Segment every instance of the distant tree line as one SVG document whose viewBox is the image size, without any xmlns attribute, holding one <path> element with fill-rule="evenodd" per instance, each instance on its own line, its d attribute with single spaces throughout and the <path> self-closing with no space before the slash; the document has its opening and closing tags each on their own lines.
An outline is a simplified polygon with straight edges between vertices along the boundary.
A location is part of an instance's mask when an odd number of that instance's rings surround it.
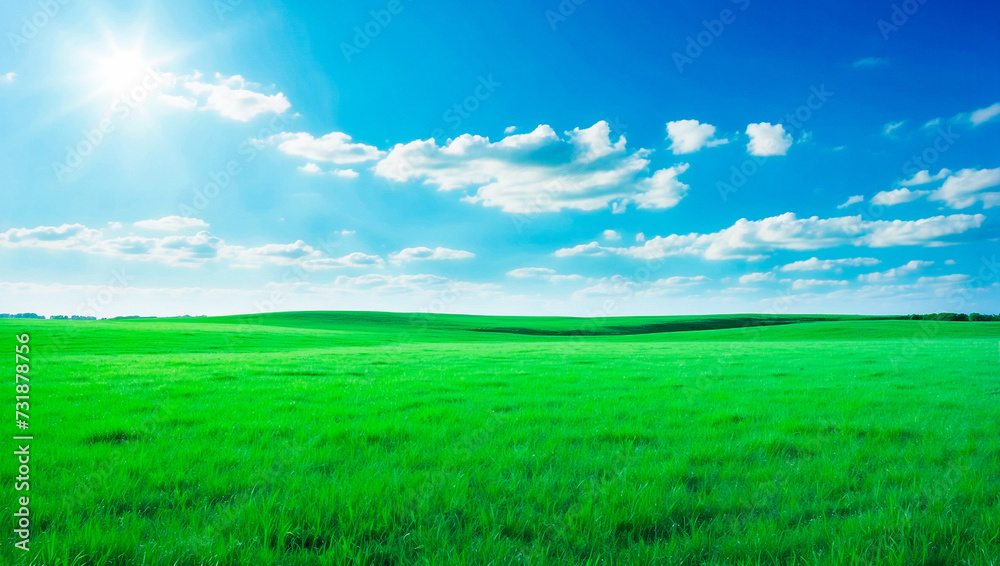
<svg viewBox="0 0 1000 566">
<path fill-rule="evenodd" d="M 975 322 L 982 321 L 1000 321 L 1000 314 L 988 315 L 990 314 L 972 313 L 968 314 L 962 313 L 946 313 L 918 314 L 912 314 L 905 318 L 912 320 L 925 320 L 948 321 L 971 321 Z"/>
</svg>

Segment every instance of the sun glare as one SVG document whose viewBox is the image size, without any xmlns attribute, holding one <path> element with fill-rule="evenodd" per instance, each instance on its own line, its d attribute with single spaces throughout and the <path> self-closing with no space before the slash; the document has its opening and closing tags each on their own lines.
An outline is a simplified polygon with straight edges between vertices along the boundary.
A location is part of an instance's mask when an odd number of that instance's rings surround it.
<svg viewBox="0 0 1000 566">
<path fill-rule="evenodd" d="M 95 79 L 100 85 L 101 90 L 119 94 L 141 85 L 146 76 L 154 72 L 151 63 L 141 55 L 138 50 L 116 50 L 110 55 L 99 59 L 94 73 Z"/>
</svg>

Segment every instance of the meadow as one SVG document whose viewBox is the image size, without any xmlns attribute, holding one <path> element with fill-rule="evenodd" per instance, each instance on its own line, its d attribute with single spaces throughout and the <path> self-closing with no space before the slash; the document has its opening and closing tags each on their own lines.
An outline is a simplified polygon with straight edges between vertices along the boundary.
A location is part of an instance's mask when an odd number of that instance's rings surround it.
<svg viewBox="0 0 1000 566">
<path fill-rule="evenodd" d="M 13 527 L 3 530 L 0 563 L 14 565 L 168 565 L 457 564 L 996 565 L 1000 549 L 1000 323 L 893 320 L 830 316 L 740 316 L 583 319 L 313 312 L 237 317 L 98 321 L 0 320 L 4 374 L 13 376 L 15 335 L 31 336 L 31 551 L 16 550 Z M 0 462 L 0 512 L 13 524 L 17 467 L 11 436 Z M 4 397 L 5 430 L 18 434 L 13 425 L 13 378 Z"/>
</svg>

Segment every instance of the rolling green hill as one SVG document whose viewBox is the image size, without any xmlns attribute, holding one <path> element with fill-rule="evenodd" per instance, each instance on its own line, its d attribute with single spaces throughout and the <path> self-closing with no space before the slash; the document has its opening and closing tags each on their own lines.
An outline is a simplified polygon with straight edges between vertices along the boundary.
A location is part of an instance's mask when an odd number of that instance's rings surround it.
<svg viewBox="0 0 1000 566">
<path fill-rule="evenodd" d="M 96 321 L 0 320 L 0 331 L 13 351 L 15 333 L 31 335 L 31 396 L 33 545 L 30 554 L 13 551 L 13 535 L 0 549 L 0 563 L 72 565 L 335 564 L 694 564 L 987 565 L 1000 553 L 1000 386 L 997 382 L 999 323 L 877 320 L 866 317 L 755 315 L 586 319 L 307 312 L 233 317 Z M 7 486 L 0 513 L 13 514 L 15 459 L 1 458 L 0 481 Z"/>
</svg>

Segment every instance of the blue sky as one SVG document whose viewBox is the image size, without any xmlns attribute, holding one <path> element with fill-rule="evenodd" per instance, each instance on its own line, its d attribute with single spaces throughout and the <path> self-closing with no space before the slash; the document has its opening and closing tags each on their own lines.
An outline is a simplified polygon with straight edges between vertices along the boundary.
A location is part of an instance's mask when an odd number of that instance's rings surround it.
<svg viewBox="0 0 1000 566">
<path fill-rule="evenodd" d="M 0 221 L 0 311 L 102 316 L 242 313 L 307 309 L 349 309 L 508 314 L 620 315 L 737 312 L 890 313 L 1000 311 L 997 241 L 1000 234 L 1000 42 L 998 5 L 978 2 L 843 2 L 808 8 L 798 3 L 725 0 L 687 3 L 513 0 L 493 6 L 444 1 L 301 2 L 241 1 L 142 3 L 17 0 L 0 5 L 6 45 L 0 46 L 2 208 Z"/>
</svg>

